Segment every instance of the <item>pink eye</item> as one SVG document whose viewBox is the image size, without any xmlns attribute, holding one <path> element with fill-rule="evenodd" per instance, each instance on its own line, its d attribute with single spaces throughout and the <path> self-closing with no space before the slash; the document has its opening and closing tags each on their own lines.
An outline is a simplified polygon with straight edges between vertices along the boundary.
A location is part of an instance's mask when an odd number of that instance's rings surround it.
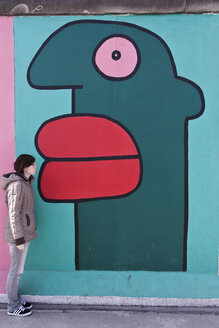
<svg viewBox="0 0 219 328">
<path fill-rule="evenodd" d="M 139 65 L 140 59 L 140 54 L 138 49 L 134 42 L 126 37 L 122 36 L 113 36 L 101 42 L 95 51 L 93 59 L 94 65 L 98 72 L 106 78 L 114 80 L 119 80 L 126 79 L 130 77 L 135 74 Z"/>
</svg>

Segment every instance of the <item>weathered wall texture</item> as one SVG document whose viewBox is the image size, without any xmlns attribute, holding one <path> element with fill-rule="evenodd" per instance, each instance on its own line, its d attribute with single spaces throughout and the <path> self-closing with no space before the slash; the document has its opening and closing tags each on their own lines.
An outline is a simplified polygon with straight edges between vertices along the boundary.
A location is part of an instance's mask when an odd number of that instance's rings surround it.
<svg viewBox="0 0 219 328">
<path fill-rule="evenodd" d="M 134 0 L 85 0 L 81 1 L 75 0 L 26 0 L 22 2 L 18 0 L 3 0 L 0 4 L 0 15 L 65 15 L 74 14 L 78 15 L 95 14 L 146 14 L 150 13 L 155 14 L 182 13 L 214 13 L 219 11 L 219 5 L 218 0 Z"/>
<path fill-rule="evenodd" d="M 10 171 L 13 160 L 13 152 L 34 154 L 39 169 L 35 182 L 35 203 L 38 238 L 31 243 L 22 284 L 22 292 L 27 294 L 50 295 L 106 295 L 152 297 L 218 298 L 217 289 L 212 287 L 217 284 L 218 262 L 218 181 L 218 109 L 219 101 L 217 89 L 219 77 L 216 70 L 219 48 L 215 42 L 219 27 L 218 15 L 114 16 L 88 17 L 21 17 L 0 19 L 0 23 L 15 28 L 4 34 L 9 37 L 5 40 L 2 36 L 1 45 L 7 59 L 1 59 L 2 70 L 7 73 L 9 84 L 6 91 L 1 87 L 1 116 L 5 122 L 1 132 L 1 147 L 9 158 L 5 156 L 0 168 L 1 172 Z M 4 293 L 5 271 L 9 263 L 7 246 L 0 235 L 2 281 L 0 292 Z M 1 202 L 1 234 L 4 226 L 5 211 L 2 193 Z M 4 43 L 13 38 L 14 46 L 6 47 Z M 15 77 L 11 70 L 14 50 Z M 15 148 L 12 142 L 15 135 Z"/>
</svg>

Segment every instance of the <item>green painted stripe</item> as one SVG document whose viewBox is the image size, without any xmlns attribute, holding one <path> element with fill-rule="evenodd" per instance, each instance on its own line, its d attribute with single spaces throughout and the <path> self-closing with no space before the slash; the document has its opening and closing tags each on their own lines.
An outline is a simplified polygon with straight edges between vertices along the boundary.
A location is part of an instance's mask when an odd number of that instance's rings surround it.
<svg viewBox="0 0 219 328">
<path fill-rule="evenodd" d="M 209 299 L 218 297 L 219 283 L 219 277 L 215 274 L 195 274 L 179 272 L 131 272 L 82 271 L 78 272 L 72 271 L 73 272 L 35 271 L 25 271 L 21 280 L 21 293 L 35 295 L 62 295 L 95 296 L 105 296 L 138 297 L 188 298 L 207 298 Z"/>
</svg>

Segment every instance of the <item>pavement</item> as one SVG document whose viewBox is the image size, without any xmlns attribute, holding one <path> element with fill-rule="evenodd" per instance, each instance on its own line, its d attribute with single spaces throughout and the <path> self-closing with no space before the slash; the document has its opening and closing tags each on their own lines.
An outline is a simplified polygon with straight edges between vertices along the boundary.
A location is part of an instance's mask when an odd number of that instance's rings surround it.
<svg viewBox="0 0 219 328">
<path fill-rule="evenodd" d="M 189 308 L 166 308 L 162 307 L 158 308 L 126 309 L 109 309 L 93 310 L 88 308 L 76 309 L 67 309 L 66 307 L 62 309 L 52 308 L 44 308 L 41 306 L 34 306 L 32 316 L 20 318 L 7 316 L 6 309 L 2 308 L 0 310 L 0 328 L 68 328 L 131 328 L 201 328 L 219 328 L 219 309 L 213 308 L 202 308 L 197 309 Z"/>
</svg>

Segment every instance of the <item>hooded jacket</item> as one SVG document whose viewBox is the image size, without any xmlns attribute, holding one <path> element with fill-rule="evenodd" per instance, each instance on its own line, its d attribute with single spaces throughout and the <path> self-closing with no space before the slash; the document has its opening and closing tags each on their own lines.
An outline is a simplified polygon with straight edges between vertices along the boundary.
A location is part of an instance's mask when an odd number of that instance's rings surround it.
<svg viewBox="0 0 219 328">
<path fill-rule="evenodd" d="M 2 175 L 2 187 L 5 191 L 5 201 L 8 208 L 8 212 L 5 229 L 5 238 L 6 242 L 11 243 L 15 243 L 16 245 L 20 245 L 32 240 L 36 237 L 36 233 L 34 211 L 34 195 L 32 187 L 32 181 L 35 179 L 31 176 L 28 181 L 25 176 L 21 174 L 17 173 L 10 173 Z"/>
</svg>

